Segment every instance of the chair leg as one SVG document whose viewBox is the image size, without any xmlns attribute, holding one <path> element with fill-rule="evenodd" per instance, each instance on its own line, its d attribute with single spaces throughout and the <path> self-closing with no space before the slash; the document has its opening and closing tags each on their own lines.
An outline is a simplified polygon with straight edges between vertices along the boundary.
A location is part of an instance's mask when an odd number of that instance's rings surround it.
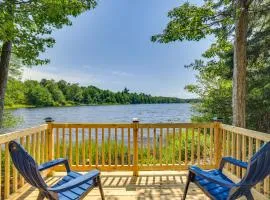
<svg viewBox="0 0 270 200">
<path fill-rule="evenodd" d="M 192 175 L 194 174 L 189 171 L 188 175 L 187 176 L 187 180 L 184 192 L 183 196 L 183 200 L 187 199 L 186 198 L 187 192 L 188 192 L 188 188 L 190 183 L 193 178 L 194 175 Z"/>
<path fill-rule="evenodd" d="M 248 200 L 254 200 L 253 196 L 250 190 L 247 194 L 246 192 L 246 195 L 245 195 L 247 199 Z"/>
<path fill-rule="evenodd" d="M 97 176 L 96 181 L 97 181 L 97 185 L 98 185 L 101 197 L 102 200 L 106 200 L 105 199 L 104 193 L 102 188 L 100 176 Z"/>
</svg>

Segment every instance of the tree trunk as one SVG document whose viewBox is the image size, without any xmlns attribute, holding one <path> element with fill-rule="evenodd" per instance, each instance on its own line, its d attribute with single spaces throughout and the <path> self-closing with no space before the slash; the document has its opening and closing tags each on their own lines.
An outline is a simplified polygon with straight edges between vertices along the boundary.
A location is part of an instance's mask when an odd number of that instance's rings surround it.
<svg viewBox="0 0 270 200">
<path fill-rule="evenodd" d="M 2 128 L 3 122 L 4 103 L 5 94 L 7 82 L 8 76 L 8 70 L 10 59 L 11 54 L 12 42 L 11 41 L 7 41 L 6 43 L 5 41 L 2 47 L 0 65 L 0 128 Z"/>
<path fill-rule="evenodd" d="M 248 19 L 248 6 L 247 0 L 236 0 L 237 15 L 235 25 L 235 30 L 234 53 L 234 59 L 233 82 L 233 93 L 232 98 L 233 120 L 233 125 L 240 127 L 246 127 L 246 81 L 247 61 L 247 57 L 246 53 L 247 49 L 247 41 Z"/>
</svg>

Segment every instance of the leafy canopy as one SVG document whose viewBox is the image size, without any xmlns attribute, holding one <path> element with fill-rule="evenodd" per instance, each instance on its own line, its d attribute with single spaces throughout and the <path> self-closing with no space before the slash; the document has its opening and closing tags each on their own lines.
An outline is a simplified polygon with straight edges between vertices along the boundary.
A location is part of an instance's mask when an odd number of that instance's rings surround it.
<svg viewBox="0 0 270 200">
<path fill-rule="evenodd" d="M 13 45 L 12 53 L 16 54 L 16 57 L 22 60 L 23 64 L 28 65 L 34 65 L 45 64 L 50 61 L 47 59 L 41 59 L 39 56 L 40 52 L 44 52 L 46 48 L 52 47 L 56 41 L 50 35 L 53 30 L 62 28 L 65 25 L 72 25 L 71 17 L 75 17 L 87 10 L 94 8 L 96 5 L 96 0 L 4 0 L 0 2 L 0 41 L 4 42 L 7 41 L 12 41 Z"/>
</svg>

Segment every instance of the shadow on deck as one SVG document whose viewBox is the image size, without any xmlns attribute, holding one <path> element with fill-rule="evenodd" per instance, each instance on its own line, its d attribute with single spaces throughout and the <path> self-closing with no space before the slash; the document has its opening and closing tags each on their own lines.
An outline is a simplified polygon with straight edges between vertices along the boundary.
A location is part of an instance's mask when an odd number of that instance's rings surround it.
<svg viewBox="0 0 270 200">
<path fill-rule="evenodd" d="M 140 177 L 133 177 L 131 172 L 103 172 L 101 180 L 102 182 L 106 200 L 131 200 L 135 199 L 142 200 L 150 200 L 159 199 L 164 200 L 181 199 L 182 197 L 186 181 L 187 172 L 185 171 L 178 172 L 174 171 L 165 172 L 157 171 L 153 171 L 149 172 L 140 172 Z M 209 200 L 195 184 L 191 184 L 189 188 L 187 199 L 190 200 Z M 17 199 L 33 200 L 36 199 L 38 194 L 38 190 L 31 188 L 21 196 Z M 54 176 L 47 179 L 47 184 L 52 185 L 59 181 L 66 173 L 60 172 L 56 172 Z M 100 199 L 99 193 L 98 189 L 95 189 L 89 193 L 85 199 L 91 199 L 95 200 Z"/>
</svg>

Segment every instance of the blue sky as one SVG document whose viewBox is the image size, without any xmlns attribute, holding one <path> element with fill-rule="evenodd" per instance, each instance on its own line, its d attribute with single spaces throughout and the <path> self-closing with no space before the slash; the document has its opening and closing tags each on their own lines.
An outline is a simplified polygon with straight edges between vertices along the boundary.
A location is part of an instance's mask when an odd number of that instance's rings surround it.
<svg viewBox="0 0 270 200">
<path fill-rule="evenodd" d="M 134 1 L 122 0 L 100 0 L 95 10 L 91 10 L 81 15 L 73 20 L 73 25 L 54 32 L 53 36 L 56 40 L 56 44 L 52 49 L 48 49 L 43 56 L 50 59 L 51 63 L 45 66 L 39 66 L 25 70 L 23 78 L 39 80 L 43 78 L 60 80 L 61 79 L 83 85 L 94 85 L 103 89 L 108 89 L 114 91 L 120 91 L 125 87 L 129 88 L 132 92 L 145 92 L 153 95 L 172 96 L 187 98 L 194 96 L 184 90 L 184 85 L 195 82 L 195 72 L 190 69 L 185 69 L 184 65 L 191 63 L 195 59 L 200 57 L 203 51 L 207 49 L 211 43 L 210 39 L 206 39 L 199 42 L 177 42 L 169 44 L 165 44 L 151 43 L 150 36 L 161 32 L 168 22 L 167 12 L 171 9 L 179 5 L 185 1 L 179 0 L 138 0 Z M 194 0 L 189 2 L 198 3 L 203 2 Z"/>
</svg>

